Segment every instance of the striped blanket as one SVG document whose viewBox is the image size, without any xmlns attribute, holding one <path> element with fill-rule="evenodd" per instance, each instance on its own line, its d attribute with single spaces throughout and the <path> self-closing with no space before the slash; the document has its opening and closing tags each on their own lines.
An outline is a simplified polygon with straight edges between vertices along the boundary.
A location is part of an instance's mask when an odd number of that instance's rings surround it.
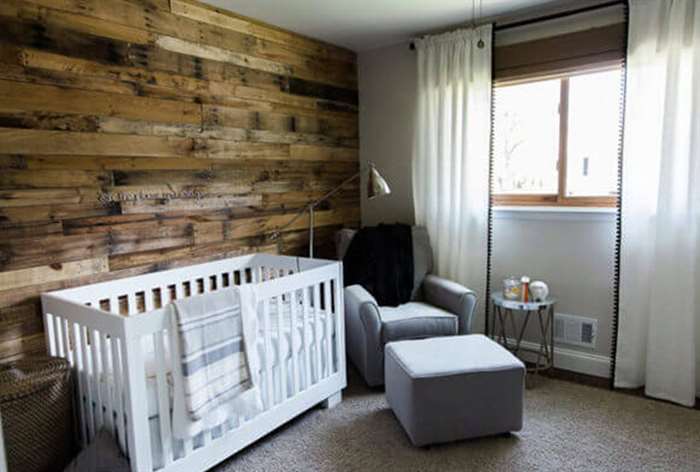
<svg viewBox="0 0 700 472">
<path fill-rule="evenodd" d="M 256 345 L 257 327 L 257 316 L 252 288 L 247 286 L 239 286 L 174 301 L 172 307 L 177 350 L 175 362 L 178 373 L 175 384 L 176 396 L 173 414 L 174 434 L 178 428 L 183 433 L 177 436 L 188 436 L 225 419 L 233 414 L 249 415 L 260 410 L 259 373 L 259 362 Z M 197 422 L 208 423 L 197 427 Z M 213 416 L 214 420 L 206 421 Z"/>
</svg>

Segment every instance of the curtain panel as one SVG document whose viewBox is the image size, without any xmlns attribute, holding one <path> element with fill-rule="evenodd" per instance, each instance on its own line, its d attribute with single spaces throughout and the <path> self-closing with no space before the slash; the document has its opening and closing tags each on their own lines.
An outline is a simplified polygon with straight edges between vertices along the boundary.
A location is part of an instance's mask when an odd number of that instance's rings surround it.
<svg viewBox="0 0 700 472">
<path fill-rule="evenodd" d="M 690 406 L 694 404 L 698 389 L 700 306 L 699 240 L 700 204 L 700 55 L 700 3 L 695 0 L 630 0 L 626 122 L 624 137 L 619 331 L 617 349 L 615 383 L 616 387 L 631 388 L 644 386 L 648 395 Z"/>
<path fill-rule="evenodd" d="M 491 96 L 492 26 L 487 25 L 473 29 L 465 29 L 416 40 L 418 72 L 418 97 L 414 144 L 413 169 L 414 206 L 416 224 L 427 227 L 433 245 L 435 266 L 437 274 L 463 284 L 476 292 L 483 307 L 488 303 L 485 298 L 489 193 L 489 152 L 491 125 Z M 483 318 L 474 324 L 481 327 Z"/>
</svg>

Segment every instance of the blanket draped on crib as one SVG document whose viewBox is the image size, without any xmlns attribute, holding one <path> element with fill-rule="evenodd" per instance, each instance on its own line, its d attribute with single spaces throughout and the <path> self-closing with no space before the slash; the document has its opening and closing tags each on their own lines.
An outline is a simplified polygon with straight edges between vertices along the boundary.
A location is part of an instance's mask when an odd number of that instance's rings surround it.
<svg viewBox="0 0 700 472">
<path fill-rule="evenodd" d="M 256 348 L 257 324 L 256 299 L 253 286 L 238 286 L 174 301 L 170 306 L 174 337 L 172 344 L 177 349 L 173 358 L 174 385 L 173 436 L 183 439 L 191 437 L 202 431 L 219 425 L 236 415 L 253 415 L 262 409 L 259 382 L 259 360 Z"/>
</svg>

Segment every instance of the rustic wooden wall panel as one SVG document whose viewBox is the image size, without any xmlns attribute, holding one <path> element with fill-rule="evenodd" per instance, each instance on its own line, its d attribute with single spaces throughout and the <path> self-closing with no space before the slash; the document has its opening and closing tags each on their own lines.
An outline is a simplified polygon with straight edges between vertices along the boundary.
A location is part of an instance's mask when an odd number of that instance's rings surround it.
<svg viewBox="0 0 700 472">
<path fill-rule="evenodd" d="M 294 224 L 275 242 L 268 237 L 308 201 L 319 197 L 358 170 L 357 76 L 354 53 L 189 0 L 1 0 L 0 5 L 0 362 L 45 350 L 38 297 L 41 292 L 191 264 L 256 251 L 304 252 L 308 235 L 304 219 Z M 334 230 L 359 223 L 359 188 L 354 183 L 335 195 L 317 212 L 317 246 L 329 251 Z"/>
</svg>

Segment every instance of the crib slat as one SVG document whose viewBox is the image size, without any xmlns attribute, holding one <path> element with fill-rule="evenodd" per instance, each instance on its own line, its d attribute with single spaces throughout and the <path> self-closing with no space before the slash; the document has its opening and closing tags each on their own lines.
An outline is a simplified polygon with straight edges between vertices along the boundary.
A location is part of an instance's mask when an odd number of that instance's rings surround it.
<svg viewBox="0 0 700 472">
<path fill-rule="evenodd" d="M 314 347 L 316 366 L 315 370 L 316 374 L 316 382 L 320 381 L 322 376 L 321 335 L 320 318 L 319 314 L 320 308 L 320 289 L 319 284 L 313 284 L 313 298 L 312 298 L 314 318 L 314 341 L 315 349 Z"/>
<path fill-rule="evenodd" d="M 120 314 L 120 311 L 118 297 L 114 296 L 109 297 L 109 302 L 110 312 L 117 314 Z"/>
<path fill-rule="evenodd" d="M 118 381 L 114 378 L 110 367 L 109 356 L 110 352 L 108 342 L 109 344 L 108 336 L 102 333 L 100 341 L 102 367 L 104 378 L 103 383 L 105 387 L 104 403 L 105 407 L 105 424 L 112 434 L 114 434 L 113 415 L 114 411 L 112 401 L 112 385 Z"/>
<path fill-rule="evenodd" d="M 113 375 L 114 376 L 116 427 L 119 444 L 122 450 L 126 450 L 125 416 L 124 413 L 124 397 L 122 383 L 123 385 L 123 371 L 120 352 L 120 340 L 117 338 L 113 338 L 111 343 Z"/>
<path fill-rule="evenodd" d="M 167 334 L 167 331 L 154 333 L 154 350 L 157 369 L 156 376 L 157 399 L 158 405 L 161 447 L 163 455 L 163 464 L 166 466 L 172 462 L 172 443 L 170 431 L 170 406 L 166 373 L 167 368 L 165 355 L 164 338 Z M 149 288 L 145 293 L 144 307 L 147 313 L 154 309 L 154 288 Z"/>
<path fill-rule="evenodd" d="M 332 373 L 332 360 L 333 362 L 332 353 L 332 312 L 331 301 L 330 280 L 326 280 L 324 283 L 324 313 L 325 337 L 326 359 L 326 376 L 330 376 Z"/>
<path fill-rule="evenodd" d="M 343 326 L 340 324 L 344 322 L 342 315 L 344 307 L 342 305 L 342 298 L 343 282 L 338 278 L 334 278 L 334 307 L 335 329 L 335 351 L 337 363 L 337 370 L 340 371 L 342 370 L 343 361 L 345 353 L 345 349 L 343 345 L 343 335 L 341 334 Z M 342 270 L 340 272 L 342 275 Z"/>
<path fill-rule="evenodd" d="M 44 325 L 46 329 L 46 335 L 47 353 L 51 356 L 56 356 L 56 350 L 55 335 L 53 327 L 53 315 L 49 313 L 44 313 Z"/>
<path fill-rule="evenodd" d="M 185 298 L 184 282 L 175 284 L 175 298 L 172 298 L 170 291 L 167 286 L 161 287 L 161 293 L 165 293 L 163 300 L 163 305 L 169 303 L 175 299 L 181 299 Z M 185 456 L 191 454 L 193 450 L 193 442 L 191 437 L 182 441 Z M 190 296 L 196 294 L 196 281 L 190 281 Z"/>
<path fill-rule="evenodd" d="M 263 300 L 263 321 L 264 331 L 263 329 L 265 352 L 265 368 L 267 399 L 266 409 L 270 409 L 273 405 L 273 393 L 272 370 L 272 355 L 270 322 L 269 307 L 269 301 L 267 298 Z"/>
<path fill-rule="evenodd" d="M 287 397 L 287 371 L 286 352 L 283 352 L 282 348 L 286 339 L 285 327 L 284 304 L 282 296 L 277 296 L 275 299 L 277 306 L 277 319 L 278 353 L 277 351 L 278 365 L 279 386 L 280 394 L 280 403 L 285 401 Z M 293 358 L 293 345 L 290 349 Z"/>
<path fill-rule="evenodd" d="M 166 376 L 166 363 L 164 341 L 165 332 L 155 333 L 155 348 L 156 364 L 158 367 L 156 379 L 157 385 L 157 396 L 159 416 L 159 421 L 164 465 L 167 466 L 172 462 L 172 445 L 170 425 L 170 404 L 168 388 Z"/>
<path fill-rule="evenodd" d="M 61 326 L 61 318 L 57 316 L 54 316 L 54 331 L 56 343 L 57 353 L 58 357 L 65 357 L 65 352 L 63 342 L 63 336 Z"/>
<path fill-rule="evenodd" d="M 206 429 L 201 433 L 202 437 L 202 443 L 201 447 L 205 447 L 211 442 L 212 438 L 212 429 Z"/>
<path fill-rule="evenodd" d="M 74 362 L 73 353 L 74 348 L 70 341 L 71 335 L 67 319 L 61 318 L 61 328 L 63 339 L 63 343 L 65 354 L 71 366 L 74 366 Z"/>
<path fill-rule="evenodd" d="M 82 342 L 80 334 L 80 326 L 76 323 L 72 323 L 74 342 L 74 357 L 76 364 L 76 373 L 78 392 L 78 405 L 81 435 L 81 446 L 86 447 L 88 440 L 88 418 L 92 418 L 86 412 L 91 409 L 86 407 L 85 376 L 85 372 L 82 351 Z"/>
<path fill-rule="evenodd" d="M 183 442 L 184 456 L 186 457 L 192 454 L 193 448 L 193 441 L 191 438 L 181 441 Z"/>
<path fill-rule="evenodd" d="M 100 362 L 99 345 L 99 332 L 96 330 L 92 330 L 90 338 L 91 342 L 92 366 L 93 367 L 92 376 L 95 389 L 95 406 L 96 428 L 98 431 L 104 426 L 104 416 L 101 386 L 102 374 L 102 370 Z"/>
<path fill-rule="evenodd" d="M 82 356 L 83 358 L 86 376 L 86 384 L 85 389 L 87 400 L 87 405 L 89 432 L 89 442 L 92 442 L 96 433 L 97 418 L 96 420 L 97 412 L 92 408 L 94 407 L 93 398 L 96 383 L 95 372 L 95 367 L 93 362 L 91 362 L 90 352 L 90 348 L 88 344 L 88 331 L 86 327 L 81 327 L 80 330 L 81 339 L 80 343 L 82 350 Z"/>
<path fill-rule="evenodd" d="M 134 292 L 130 292 L 127 296 L 128 312 L 129 315 L 133 315 L 138 313 L 138 311 L 136 299 Z"/>
<path fill-rule="evenodd" d="M 305 286 L 301 291 L 302 301 L 302 309 L 303 327 L 302 331 L 303 343 L 302 350 L 303 348 L 304 376 L 304 383 L 303 388 L 306 389 L 311 385 L 311 366 L 309 349 L 310 347 L 310 341 L 309 337 L 311 329 L 310 328 L 310 316 L 309 311 L 308 290 Z"/>
<path fill-rule="evenodd" d="M 297 350 L 295 346 L 297 345 L 297 303 L 295 290 L 289 294 L 290 300 L 290 323 L 291 327 L 290 338 L 290 343 L 292 347 L 291 361 L 292 377 L 292 395 L 296 395 L 298 392 L 298 383 Z"/>
</svg>

